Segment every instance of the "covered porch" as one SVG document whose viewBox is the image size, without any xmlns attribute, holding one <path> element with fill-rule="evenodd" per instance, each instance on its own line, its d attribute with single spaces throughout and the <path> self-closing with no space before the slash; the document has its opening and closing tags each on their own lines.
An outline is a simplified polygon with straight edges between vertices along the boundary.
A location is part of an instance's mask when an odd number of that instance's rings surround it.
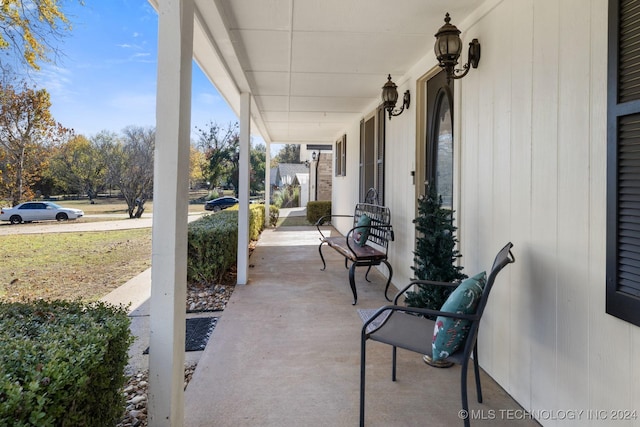
<svg viewBox="0 0 640 427">
<path fill-rule="evenodd" d="M 361 320 L 357 308 L 376 308 L 387 304 L 383 296 L 385 278 L 377 271 L 371 273 L 372 283 L 364 281 L 364 269 L 356 273 L 359 300 L 357 306 L 351 306 L 352 297 L 342 256 L 326 250 L 327 270 L 322 272 L 318 251 L 318 233 L 315 227 L 282 227 L 264 231 L 250 259 L 250 280 L 246 286 L 237 286 L 212 335 L 185 393 L 185 426 L 355 426 L 358 421 Z M 391 382 L 391 347 L 373 342 L 368 345 L 366 419 L 368 426 L 461 426 L 459 367 L 440 369 L 428 367 L 417 353 L 398 351 L 398 382 Z M 538 425 L 510 396 L 487 375 L 482 373 L 484 403 L 478 405 L 471 375 L 469 397 L 473 414 L 472 425 L 490 425 L 531 426 Z M 496 286 L 509 286 L 499 280 Z"/>
<path fill-rule="evenodd" d="M 305 233 L 288 236 L 280 231 L 268 231 L 260 248 L 248 259 L 249 161 L 250 136 L 259 134 L 267 144 L 278 143 L 331 144 L 335 155 L 331 202 L 333 214 L 350 212 L 369 186 L 383 192 L 383 204 L 391 209 L 395 240 L 389 252 L 395 288 L 410 281 L 416 230 L 412 220 L 426 183 L 448 178 L 465 274 L 488 268 L 495 251 L 511 240 L 518 261 L 499 278 L 486 311 L 479 336 L 480 366 L 544 425 L 601 425 L 588 411 L 629 411 L 628 425 L 638 425 L 640 328 L 611 309 L 637 310 L 638 296 L 626 296 L 620 308 L 608 296 L 619 291 L 613 274 L 617 233 L 610 214 L 617 209 L 616 177 L 609 173 L 618 148 L 613 125 L 619 118 L 606 118 L 617 92 L 616 59 L 625 49 L 617 40 L 621 12 L 637 18 L 636 0 L 408 0 L 394 3 L 375 0 L 151 0 L 159 15 L 158 81 L 151 310 L 151 347 L 163 349 L 150 355 L 149 402 L 151 425 L 292 425 L 352 425 L 356 424 L 360 320 L 351 303 L 342 259 L 333 260 L 328 272 L 320 272 L 315 239 L 305 246 Z M 183 390 L 184 295 L 186 276 L 187 207 L 192 63 L 194 59 L 239 117 L 240 125 L 240 206 L 238 276 L 239 287 L 185 397 Z M 400 352 L 399 382 L 390 383 L 390 350 L 370 344 L 367 425 L 458 425 L 458 382 L 454 371 L 425 370 L 420 357 Z M 438 82 L 443 73 L 433 50 L 435 36 L 447 11 L 460 32 L 463 46 L 477 38 L 482 45 L 480 65 L 461 80 Z M 381 88 L 390 73 L 400 95 L 410 92 L 411 103 L 391 120 L 381 108 Z M 513 412 L 499 412 L 515 403 L 495 398 L 503 392 L 487 393 L 484 407 L 498 412 L 480 412 L 473 424 L 515 423 Z M 359 308 L 383 306 L 382 279 L 369 286 L 359 285 Z M 350 222 L 344 218 L 332 224 L 344 234 L 349 230 Z M 442 169 L 434 148 L 442 140 Z M 447 120 L 442 132 L 434 132 L 442 116 Z M 633 20 L 630 29 L 640 29 L 640 21 Z M 629 215 L 637 217 L 635 201 Z M 637 107 L 636 93 L 629 102 Z M 460 65 L 468 58 L 463 50 Z"/>
</svg>

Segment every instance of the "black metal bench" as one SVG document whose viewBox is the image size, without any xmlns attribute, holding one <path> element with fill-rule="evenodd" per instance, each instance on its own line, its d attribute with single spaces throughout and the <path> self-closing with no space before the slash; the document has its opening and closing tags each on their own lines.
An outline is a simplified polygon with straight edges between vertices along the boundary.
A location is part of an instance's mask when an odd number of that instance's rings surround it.
<svg viewBox="0 0 640 427">
<path fill-rule="evenodd" d="M 354 297 L 353 305 L 357 304 L 357 294 L 354 275 L 356 267 L 364 266 L 368 267 L 365 278 L 369 282 L 368 275 L 371 267 L 384 263 L 390 272 L 385 289 L 385 299 L 391 301 L 387 296 L 387 292 L 392 279 L 393 271 L 391 266 L 387 260 L 388 242 L 394 240 L 393 230 L 390 221 L 390 210 L 386 207 L 371 203 L 358 203 L 355 208 L 354 215 L 332 215 L 324 216 L 315 223 L 321 235 L 319 251 L 323 264 L 322 270 L 326 270 L 326 263 L 322 251 L 323 244 L 329 246 L 345 257 L 345 268 L 349 269 L 349 282 Z M 320 226 L 335 217 L 353 217 L 353 226 L 345 236 L 328 237 L 324 235 Z M 368 231 L 368 237 L 363 245 L 357 244 L 355 236 L 364 231 Z M 360 220 L 365 214 L 370 220 L 370 225 L 358 225 Z M 350 269 L 348 262 L 352 263 Z"/>
</svg>

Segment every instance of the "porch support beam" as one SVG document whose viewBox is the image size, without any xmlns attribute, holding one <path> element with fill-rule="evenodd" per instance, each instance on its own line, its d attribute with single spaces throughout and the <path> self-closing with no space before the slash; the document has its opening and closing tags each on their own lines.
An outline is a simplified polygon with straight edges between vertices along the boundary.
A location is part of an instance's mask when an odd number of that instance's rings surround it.
<svg viewBox="0 0 640 427">
<path fill-rule="evenodd" d="M 242 285 L 247 284 L 248 280 L 249 242 L 249 191 L 250 169 L 249 159 L 250 155 L 250 143 L 251 93 L 244 92 L 240 94 L 240 136 L 239 146 L 240 150 L 239 155 L 239 183 L 238 196 L 239 200 L 238 229 L 237 284 Z"/>
<path fill-rule="evenodd" d="M 270 227 L 270 208 L 271 188 L 270 184 L 271 178 L 271 166 L 270 168 L 271 161 L 270 146 L 270 142 L 266 142 L 265 172 L 265 227 Z"/>
<path fill-rule="evenodd" d="M 154 177 L 154 200 L 151 285 L 148 417 L 150 427 L 162 426 L 181 427 L 184 423 L 184 361 L 187 242 L 189 160 L 194 11 L 194 0 L 159 0 L 158 5 L 159 26 L 158 43 L 158 64 Z"/>
</svg>

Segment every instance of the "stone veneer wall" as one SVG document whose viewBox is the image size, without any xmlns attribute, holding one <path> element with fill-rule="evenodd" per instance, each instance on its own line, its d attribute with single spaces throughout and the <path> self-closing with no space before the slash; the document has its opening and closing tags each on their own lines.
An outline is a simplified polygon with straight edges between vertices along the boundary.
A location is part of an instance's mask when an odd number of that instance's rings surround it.
<svg viewBox="0 0 640 427">
<path fill-rule="evenodd" d="M 333 174 L 332 159 L 332 153 L 320 153 L 319 160 L 317 182 L 318 187 L 317 192 L 317 200 L 322 201 L 331 201 L 332 197 L 332 178 Z"/>
</svg>

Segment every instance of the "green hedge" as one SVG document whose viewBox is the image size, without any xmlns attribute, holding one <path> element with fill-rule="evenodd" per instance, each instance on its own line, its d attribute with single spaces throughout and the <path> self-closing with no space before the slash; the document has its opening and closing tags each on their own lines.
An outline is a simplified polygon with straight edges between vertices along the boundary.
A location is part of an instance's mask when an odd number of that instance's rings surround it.
<svg viewBox="0 0 640 427">
<path fill-rule="evenodd" d="M 320 217 L 331 215 L 331 201 L 310 201 L 307 205 L 307 221 L 312 224 L 315 224 Z"/>
<path fill-rule="evenodd" d="M 214 214 L 208 215 L 190 223 L 188 229 L 188 245 L 187 278 L 188 282 L 213 281 L 219 281 L 228 269 L 236 264 L 237 260 L 238 232 L 238 205 Z M 249 232 L 249 238 L 257 241 L 265 225 L 264 205 L 260 204 L 250 205 Z"/>
<path fill-rule="evenodd" d="M 128 360 L 128 348 L 132 341 L 127 314 L 124 309 L 97 303 L 40 300 L 20 303 L 0 303 L 0 396 L 0 426 L 114 426 L 119 420 L 125 411 L 125 400 L 122 390 L 125 381 L 124 370 Z"/>
</svg>

